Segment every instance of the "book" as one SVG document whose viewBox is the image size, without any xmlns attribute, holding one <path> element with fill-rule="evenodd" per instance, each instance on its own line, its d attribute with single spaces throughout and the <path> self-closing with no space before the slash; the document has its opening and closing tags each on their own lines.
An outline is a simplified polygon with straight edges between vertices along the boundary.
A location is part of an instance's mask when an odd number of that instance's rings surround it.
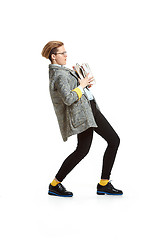
<svg viewBox="0 0 160 240">
<path fill-rule="evenodd" d="M 77 65 L 73 66 L 73 68 L 74 70 L 80 79 L 86 78 L 84 77 L 89 73 L 88 77 L 91 78 L 89 77 L 93 77 L 93 75 L 88 63 L 84 63 L 81 65 L 77 63 L 75 64 Z M 94 81 L 91 83 L 94 84 L 95 82 L 95 78 Z"/>
</svg>

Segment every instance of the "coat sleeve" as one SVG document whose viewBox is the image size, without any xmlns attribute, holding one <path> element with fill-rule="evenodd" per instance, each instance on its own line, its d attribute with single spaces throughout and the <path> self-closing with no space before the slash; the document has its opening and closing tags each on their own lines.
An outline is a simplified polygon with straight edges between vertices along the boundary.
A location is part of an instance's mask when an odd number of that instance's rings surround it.
<svg viewBox="0 0 160 240">
<path fill-rule="evenodd" d="M 69 106 L 80 99 L 81 96 L 79 96 L 83 94 L 81 93 L 80 95 L 79 92 L 80 91 L 79 88 L 77 92 L 77 88 L 73 89 L 71 89 L 67 79 L 67 76 L 61 75 L 59 75 L 56 77 L 55 86 L 61 97 L 64 103 Z"/>
</svg>

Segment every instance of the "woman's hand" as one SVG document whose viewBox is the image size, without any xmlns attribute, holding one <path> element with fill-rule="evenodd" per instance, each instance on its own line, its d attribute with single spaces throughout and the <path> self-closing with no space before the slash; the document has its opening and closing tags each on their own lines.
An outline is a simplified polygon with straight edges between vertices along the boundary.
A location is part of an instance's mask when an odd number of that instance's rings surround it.
<svg viewBox="0 0 160 240">
<path fill-rule="evenodd" d="M 85 78 L 81 79 L 78 79 L 81 87 L 84 88 L 89 85 L 90 88 L 93 84 L 90 83 L 93 81 L 94 81 L 94 77 L 89 77 L 91 78 L 88 77 L 89 73 L 88 73 Z"/>
</svg>

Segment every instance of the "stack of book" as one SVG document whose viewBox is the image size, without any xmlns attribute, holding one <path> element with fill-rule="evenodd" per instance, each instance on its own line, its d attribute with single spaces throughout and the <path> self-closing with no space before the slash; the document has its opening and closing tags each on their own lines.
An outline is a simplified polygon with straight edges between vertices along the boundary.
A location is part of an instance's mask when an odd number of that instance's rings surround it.
<svg viewBox="0 0 160 240">
<path fill-rule="evenodd" d="M 88 77 L 91 78 L 89 77 L 93 77 L 93 75 L 90 68 L 88 63 L 84 63 L 81 65 L 77 63 L 75 64 L 77 65 L 73 66 L 74 71 L 77 73 L 77 74 L 80 79 L 86 78 L 84 77 L 89 73 Z M 91 83 L 94 84 L 95 82 L 95 78 L 94 81 Z"/>
</svg>

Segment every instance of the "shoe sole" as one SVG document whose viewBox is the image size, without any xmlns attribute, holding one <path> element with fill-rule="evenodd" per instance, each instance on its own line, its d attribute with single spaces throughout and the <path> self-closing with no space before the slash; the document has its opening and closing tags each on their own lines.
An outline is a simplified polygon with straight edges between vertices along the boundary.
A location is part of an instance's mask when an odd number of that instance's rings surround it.
<svg viewBox="0 0 160 240">
<path fill-rule="evenodd" d="M 56 193 L 49 191 L 48 190 L 48 194 L 51 195 L 62 197 L 72 197 L 74 195 L 60 195 Z"/>
<path fill-rule="evenodd" d="M 97 195 L 106 195 L 104 194 L 111 195 L 123 195 L 123 193 L 117 194 L 109 193 L 107 192 L 97 191 Z"/>
</svg>

